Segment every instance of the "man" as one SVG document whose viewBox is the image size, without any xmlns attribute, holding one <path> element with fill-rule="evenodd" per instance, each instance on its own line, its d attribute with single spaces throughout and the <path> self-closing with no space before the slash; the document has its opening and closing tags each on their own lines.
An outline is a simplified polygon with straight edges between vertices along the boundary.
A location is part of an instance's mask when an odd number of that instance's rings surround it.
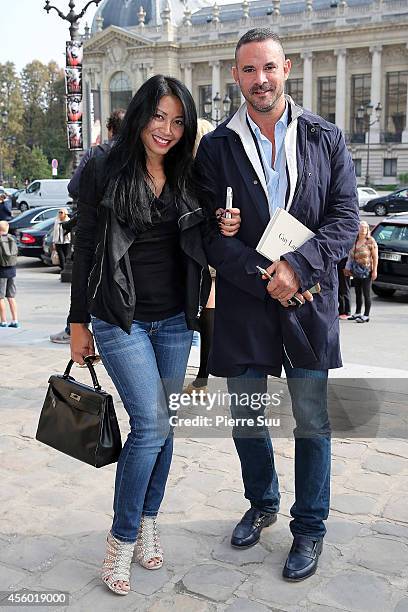
<svg viewBox="0 0 408 612">
<path fill-rule="evenodd" d="M 78 200 L 80 179 L 84 167 L 93 156 L 102 154 L 111 148 L 115 139 L 119 132 L 122 121 L 126 111 L 122 109 L 115 109 L 109 116 L 106 125 L 108 132 L 108 142 L 104 144 L 89 148 L 84 154 L 78 167 L 72 177 L 68 185 L 68 190 L 73 199 Z M 50 335 L 50 341 L 55 343 L 64 344 L 70 344 L 70 325 L 68 316 L 66 324 L 66 328 L 62 331 L 58 333 Z M 64 224 L 64 230 L 69 233 L 76 224 L 76 216 L 74 215 L 71 219 Z"/>
<path fill-rule="evenodd" d="M 330 427 L 327 411 L 327 369 L 341 367 L 337 302 L 337 262 L 347 254 L 358 230 L 358 208 L 354 168 L 340 129 L 297 105 L 284 92 L 284 85 L 290 73 L 291 63 L 285 56 L 280 39 L 268 28 L 257 28 L 246 33 L 237 44 L 233 75 L 246 101 L 233 117 L 203 139 L 197 155 L 197 166 L 218 207 L 224 205 L 227 186 L 232 187 L 235 206 L 241 210 L 241 227 L 236 237 L 227 239 L 217 233 L 210 236 L 207 249 L 208 261 L 217 271 L 215 327 L 210 371 L 217 376 L 228 376 L 229 393 L 249 391 L 265 392 L 267 375 L 280 375 L 283 366 L 286 372 L 295 420 L 295 502 L 291 508 L 293 544 L 283 570 L 284 579 L 296 581 L 305 579 L 316 571 L 329 510 L 330 462 Z M 279 506 L 279 489 L 270 437 L 266 428 L 258 428 L 255 435 L 247 436 L 240 427 L 233 427 L 234 442 L 240 459 L 246 497 L 252 505 L 233 531 L 231 542 L 233 546 L 245 549 L 257 543 L 263 528 L 275 522 Z M 255 250 L 272 213 L 278 207 L 283 207 L 316 234 L 295 252 L 288 253 L 272 264 Z M 233 417 L 254 416 L 251 412 L 231 401 Z M 258 275 L 256 265 L 265 268 L 274 277 L 268 282 Z M 304 305 L 295 310 L 287 302 L 295 293 Z M 318 282 L 322 292 L 313 298 L 308 290 Z"/>
</svg>

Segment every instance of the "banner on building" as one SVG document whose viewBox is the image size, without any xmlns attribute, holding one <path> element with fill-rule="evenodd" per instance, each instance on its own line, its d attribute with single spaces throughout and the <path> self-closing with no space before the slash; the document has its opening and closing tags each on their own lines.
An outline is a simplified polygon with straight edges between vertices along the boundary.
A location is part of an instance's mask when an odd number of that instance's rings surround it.
<svg viewBox="0 0 408 612">
<path fill-rule="evenodd" d="M 91 146 L 95 146 L 102 143 L 102 139 L 101 111 L 101 102 L 100 89 L 96 89 L 90 91 L 90 142 Z"/>
<path fill-rule="evenodd" d="M 78 95 L 68 95 L 66 99 L 67 119 L 68 122 L 82 122 L 83 115 L 83 111 L 82 96 Z"/>
<path fill-rule="evenodd" d="M 83 139 L 82 122 L 67 122 L 67 128 L 68 148 L 72 151 L 79 150 L 83 150 Z"/>
<path fill-rule="evenodd" d="M 83 41 L 66 41 L 66 67 L 82 67 L 83 57 Z"/>
</svg>

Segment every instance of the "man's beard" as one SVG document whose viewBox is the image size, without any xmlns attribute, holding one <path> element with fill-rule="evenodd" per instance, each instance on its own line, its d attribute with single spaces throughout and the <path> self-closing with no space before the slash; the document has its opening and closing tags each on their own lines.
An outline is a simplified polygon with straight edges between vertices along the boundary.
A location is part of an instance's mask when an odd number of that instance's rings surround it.
<svg viewBox="0 0 408 612">
<path fill-rule="evenodd" d="M 275 88 L 267 87 L 269 88 L 264 88 L 253 88 L 246 94 L 242 92 L 244 97 L 247 102 L 255 111 L 263 113 L 267 113 L 271 111 L 276 107 L 280 100 L 284 92 L 283 87 Z M 273 98 L 267 103 L 258 102 L 253 96 L 256 92 L 261 92 L 259 91 L 265 92 L 266 91 L 270 91 L 274 92 Z"/>
</svg>

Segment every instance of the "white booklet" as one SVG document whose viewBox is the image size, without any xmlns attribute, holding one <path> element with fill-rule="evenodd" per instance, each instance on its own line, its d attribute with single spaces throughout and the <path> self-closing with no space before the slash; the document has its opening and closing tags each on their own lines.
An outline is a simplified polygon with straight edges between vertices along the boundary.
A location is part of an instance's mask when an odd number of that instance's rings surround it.
<svg viewBox="0 0 408 612">
<path fill-rule="evenodd" d="M 278 261 L 283 254 L 295 251 L 307 241 L 315 235 L 315 234 L 283 208 L 278 208 L 274 213 L 265 230 L 256 248 L 257 252 L 272 261 Z"/>
</svg>

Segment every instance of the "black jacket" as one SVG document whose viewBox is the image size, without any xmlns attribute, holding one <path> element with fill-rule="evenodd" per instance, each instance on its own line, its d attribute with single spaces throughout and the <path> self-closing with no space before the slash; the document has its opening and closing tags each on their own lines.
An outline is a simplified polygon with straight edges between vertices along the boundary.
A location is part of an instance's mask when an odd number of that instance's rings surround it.
<svg viewBox="0 0 408 612">
<path fill-rule="evenodd" d="M 137 289 L 134 285 L 128 253 L 135 236 L 132 230 L 118 220 L 112 208 L 112 201 L 104 195 L 106 184 L 106 163 L 107 155 L 101 155 L 90 159 L 83 171 L 80 183 L 77 224 L 71 293 L 70 323 L 89 323 L 91 314 L 130 333 L 137 296 Z M 211 286 L 211 280 L 201 238 L 202 229 L 207 221 L 202 207 L 195 207 L 184 201 L 178 201 L 180 236 L 180 246 L 185 258 L 185 314 L 189 329 L 199 329 L 199 318 L 201 310 L 206 304 Z"/>
</svg>

